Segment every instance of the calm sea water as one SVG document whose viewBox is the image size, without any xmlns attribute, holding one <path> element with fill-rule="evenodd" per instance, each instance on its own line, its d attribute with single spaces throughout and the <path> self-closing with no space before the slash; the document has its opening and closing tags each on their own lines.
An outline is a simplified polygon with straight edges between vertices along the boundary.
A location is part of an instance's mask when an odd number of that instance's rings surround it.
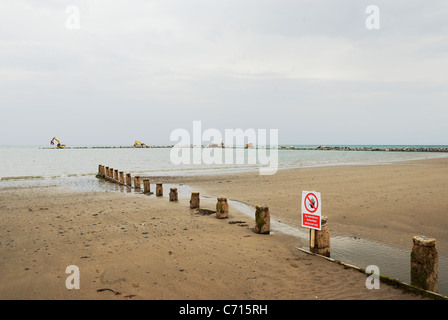
<svg viewBox="0 0 448 320">
<path fill-rule="evenodd" d="M 52 185 L 57 184 L 86 190 L 126 192 L 122 187 L 96 179 L 99 163 L 128 173 L 152 176 L 194 175 L 203 174 L 230 173 L 259 170 L 261 164 L 249 164 L 245 161 L 236 165 L 237 155 L 233 159 L 233 164 L 173 164 L 170 157 L 171 148 L 148 148 L 144 149 L 122 148 L 98 149 L 46 149 L 34 146 L 24 146 L 22 147 L 0 147 L 0 190 L 5 187 L 17 187 L 29 185 Z M 278 169 L 359 164 L 364 165 L 381 164 L 385 165 L 399 161 L 448 157 L 448 153 L 422 152 L 341 151 L 297 150 L 284 150 L 278 149 Z M 386 243 L 373 242 L 366 239 L 355 239 L 350 237 L 338 236 L 331 239 L 332 257 L 336 259 L 362 267 L 367 267 L 373 260 L 380 268 L 381 273 L 409 283 L 410 253 L 393 247 Z M 439 293 L 448 295 L 448 249 L 445 244 L 439 243 Z M 296 236 L 306 249 L 308 230 L 283 224 L 274 220 L 271 226 L 274 230 Z M 244 204 L 233 201 L 231 206 L 253 217 L 253 209 Z M 185 197 L 189 195 L 188 186 L 182 186 L 180 192 L 182 198 L 182 188 L 187 189 Z M 406 147 L 408 146 L 374 146 L 382 148 Z M 247 159 L 247 149 L 242 160 Z M 299 147 L 316 147 L 314 146 L 295 146 Z"/>
<path fill-rule="evenodd" d="M 237 158 L 237 150 L 233 149 L 234 158 L 231 164 L 204 164 L 204 160 L 199 164 L 173 164 L 170 157 L 171 148 L 148 148 L 142 149 L 126 148 L 94 149 L 46 149 L 39 147 L 17 147 L 0 147 L 0 187 L 6 185 L 10 182 L 16 180 L 43 179 L 95 175 L 100 164 L 134 174 L 163 176 L 168 175 L 187 175 L 242 172 L 249 170 L 253 171 L 273 164 L 274 158 L 268 153 L 274 150 L 257 150 L 267 154 L 267 165 L 260 164 L 261 158 L 255 155 L 256 164 L 248 164 L 247 150 L 240 150 L 246 154 L 241 158 Z M 444 157 L 448 157 L 448 153 L 420 152 L 339 151 L 299 150 L 278 150 L 278 169 L 335 165 L 366 164 L 385 164 L 396 161 Z M 211 150 L 202 149 L 203 153 Z"/>
</svg>

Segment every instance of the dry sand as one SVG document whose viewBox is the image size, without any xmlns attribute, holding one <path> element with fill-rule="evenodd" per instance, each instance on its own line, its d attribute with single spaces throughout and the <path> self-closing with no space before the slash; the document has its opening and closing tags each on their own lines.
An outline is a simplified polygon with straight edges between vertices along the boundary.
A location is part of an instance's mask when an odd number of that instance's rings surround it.
<svg viewBox="0 0 448 320">
<path fill-rule="evenodd" d="M 377 290 L 368 290 L 365 285 L 366 275 L 297 250 L 297 238 L 279 233 L 260 235 L 253 232 L 254 221 L 236 210 L 231 211 L 229 219 L 216 219 L 214 215 L 201 215 L 189 208 L 189 198 L 183 197 L 177 202 L 168 202 L 168 192 L 162 197 L 124 192 L 91 192 L 68 190 L 58 187 L 29 187 L 0 189 L 0 299 L 128 299 L 233 300 L 366 299 L 418 299 L 422 298 L 384 284 Z M 314 190 L 322 192 L 324 204 L 321 210 L 328 216 L 331 234 L 347 234 L 386 240 L 409 249 L 413 234 L 423 234 L 435 237 L 439 243 L 447 243 L 448 185 L 448 159 L 396 163 L 385 166 L 347 166 L 286 170 L 271 176 L 260 176 L 256 174 L 222 175 L 191 178 L 166 178 L 164 182 L 189 184 L 201 192 L 201 207 L 213 210 L 218 196 L 242 201 L 252 205 L 264 203 L 269 205 L 271 214 L 293 225 L 300 224 L 298 212 L 301 190 Z M 80 289 L 67 290 L 65 283 L 68 276 L 65 272 L 68 265 L 77 265 L 80 271 Z M 122 294 L 116 295 L 109 291 L 97 292 L 101 288 L 109 288 Z"/>
</svg>

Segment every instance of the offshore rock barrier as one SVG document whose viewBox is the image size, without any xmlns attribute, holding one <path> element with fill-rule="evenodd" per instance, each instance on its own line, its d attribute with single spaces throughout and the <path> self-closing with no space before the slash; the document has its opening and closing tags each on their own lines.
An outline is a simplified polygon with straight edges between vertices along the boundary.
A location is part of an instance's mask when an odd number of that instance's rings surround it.
<svg viewBox="0 0 448 320">
<path fill-rule="evenodd" d="M 308 148 L 306 147 L 282 146 L 278 149 L 293 150 L 326 150 L 349 151 L 372 151 L 395 152 L 448 152 L 448 147 L 402 147 L 404 148 L 396 147 L 385 148 L 373 147 L 360 147 L 338 146 L 324 146 L 312 147 Z"/>
<path fill-rule="evenodd" d="M 302 147 L 288 146 L 282 145 L 277 148 L 273 147 L 272 149 L 287 150 L 307 150 L 348 151 L 371 151 L 394 152 L 448 152 L 448 147 L 420 147 L 422 146 L 414 147 L 393 147 L 385 148 L 370 146 L 372 147 L 362 147 L 340 146 L 328 146 L 306 147 Z M 138 147 L 130 146 L 74 146 L 64 148 L 66 149 L 126 149 L 130 148 L 134 149 L 147 148 L 172 148 L 177 146 L 169 145 L 153 145 L 151 146 Z M 224 147 L 225 148 L 233 148 L 238 149 L 243 147 L 229 146 Z M 209 148 L 206 146 L 193 146 L 193 148 Z M 57 149 L 54 147 L 43 147 L 39 149 Z M 266 149 L 266 147 L 253 147 L 252 149 Z"/>
<path fill-rule="evenodd" d="M 315 148 L 310 148 L 310 150 L 329 150 L 352 151 L 380 151 L 391 152 L 395 151 L 404 152 L 448 152 L 448 148 L 442 147 L 439 148 L 435 147 L 409 147 L 399 148 L 395 147 L 388 148 L 366 147 L 341 147 L 337 146 L 333 147 L 319 146 Z M 303 148 L 292 148 L 295 150 L 305 149 Z"/>
</svg>

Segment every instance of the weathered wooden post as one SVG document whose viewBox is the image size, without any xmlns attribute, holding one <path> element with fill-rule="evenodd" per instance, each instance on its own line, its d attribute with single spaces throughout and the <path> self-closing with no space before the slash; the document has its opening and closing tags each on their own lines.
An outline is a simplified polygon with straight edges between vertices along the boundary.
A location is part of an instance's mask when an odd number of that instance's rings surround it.
<svg viewBox="0 0 448 320">
<path fill-rule="evenodd" d="M 270 232 L 270 215 L 269 208 L 267 205 L 264 204 L 256 206 L 255 219 L 255 232 L 261 234 L 269 234 Z"/>
<path fill-rule="evenodd" d="M 131 175 L 132 174 L 128 173 L 126 175 L 126 185 L 130 187 L 131 185 L 132 187 L 132 180 Z"/>
<path fill-rule="evenodd" d="M 134 179 L 134 188 L 137 189 L 141 189 L 141 181 L 140 176 L 135 176 Z"/>
<path fill-rule="evenodd" d="M 98 176 L 102 176 L 102 165 L 99 165 L 98 170 Z"/>
<path fill-rule="evenodd" d="M 125 172 L 121 171 L 119 173 L 120 184 L 124 185 L 125 183 L 124 173 Z"/>
<path fill-rule="evenodd" d="M 434 292 L 438 292 L 438 253 L 435 246 L 436 239 L 420 235 L 420 236 L 413 236 L 413 247 L 411 253 L 411 284 L 422 289 Z"/>
<path fill-rule="evenodd" d="M 199 192 L 193 192 L 191 193 L 190 204 L 190 208 L 192 209 L 201 207 L 200 206 L 200 199 Z"/>
<path fill-rule="evenodd" d="M 118 173 L 118 169 L 115 169 L 114 172 L 114 179 L 117 183 L 119 180 Z"/>
<path fill-rule="evenodd" d="M 105 176 L 103 176 L 107 179 L 109 175 L 109 167 L 106 166 L 105 169 Z"/>
<path fill-rule="evenodd" d="M 172 201 L 178 201 L 178 193 L 177 188 L 170 188 L 169 200 Z"/>
<path fill-rule="evenodd" d="M 109 179 L 112 180 L 113 180 L 113 175 L 114 169 L 110 167 L 109 170 Z"/>
<path fill-rule="evenodd" d="M 216 216 L 218 219 L 222 219 L 230 217 L 229 216 L 229 207 L 227 202 L 227 198 L 224 198 L 220 197 L 222 198 L 217 198 L 216 211 Z"/>
<path fill-rule="evenodd" d="M 329 219 L 325 216 L 321 216 L 321 230 L 310 229 L 310 251 L 323 256 L 330 257 L 330 234 L 329 229 L 327 223 Z"/>
<path fill-rule="evenodd" d="M 159 182 L 157 183 L 156 184 L 156 196 L 163 196 L 163 184 Z"/>
<path fill-rule="evenodd" d="M 148 178 L 144 178 L 146 179 L 143 179 L 144 191 L 142 191 L 146 194 L 150 194 L 150 180 Z"/>
</svg>

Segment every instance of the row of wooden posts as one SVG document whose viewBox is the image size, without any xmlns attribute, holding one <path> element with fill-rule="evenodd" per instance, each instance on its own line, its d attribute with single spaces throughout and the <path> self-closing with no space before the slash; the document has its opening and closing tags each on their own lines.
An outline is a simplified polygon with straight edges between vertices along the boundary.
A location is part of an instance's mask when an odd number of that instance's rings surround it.
<svg viewBox="0 0 448 320">
<path fill-rule="evenodd" d="M 109 181 L 132 187 L 132 178 L 130 173 L 125 173 L 116 169 L 110 167 L 99 165 L 98 174 L 101 177 Z M 143 193 L 147 194 L 151 194 L 150 184 L 150 180 L 151 179 L 139 176 L 134 176 L 134 188 L 137 190 L 141 190 L 142 182 L 143 179 Z M 163 184 L 160 182 L 156 182 L 156 196 L 163 196 Z M 177 188 L 171 188 L 170 193 L 170 201 L 177 201 L 178 198 L 177 193 Z"/>
<path fill-rule="evenodd" d="M 438 288 L 438 254 L 435 245 L 435 239 L 422 236 L 414 236 L 413 241 L 414 245 L 411 252 L 411 284 L 422 289 L 437 292 Z M 330 234 L 328 226 L 328 220 L 326 216 L 321 216 L 321 230 L 310 229 L 310 252 L 320 255 L 330 257 Z M 132 183 L 131 174 L 115 169 L 101 165 L 99 164 L 98 175 L 106 180 L 132 187 Z M 270 234 L 270 214 L 268 205 L 262 204 L 255 207 L 255 226 L 254 231 L 259 234 Z M 229 208 L 227 198 L 219 197 L 216 204 L 216 217 L 219 219 L 224 219 L 229 217 Z M 200 207 L 200 196 L 199 192 L 192 192 L 190 199 L 190 208 L 195 209 Z M 147 194 L 151 194 L 150 187 L 150 179 L 143 176 L 143 193 Z M 170 188 L 169 201 L 178 201 L 178 195 L 177 188 Z M 160 182 L 156 182 L 156 196 L 163 196 L 163 184 Z M 134 176 L 134 189 L 141 189 L 142 177 Z"/>
<path fill-rule="evenodd" d="M 116 169 L 102 165 L 99 165 L 98 172 L 98 176 L 99 176 L 109 181 L 132 187 L 132 178 L 130 173 L 125 173 Z M 270 218 L 269 207 L 266 205 L 260 205 L 256 207 L 255 218 L 255 232 L 262 234 L 270 234 Z M 226 198 L 222 197 L 218 197 L 216 205 L 216 217 L 219 219 L 224 219 L 229 217 L 229 206 Z M 143 193 L 147 194 L 151 194 L 150 185 L 150 180 L 151 179 L 139 176 L 134 176 L 134 188 L 140 191 L 143 178 Z M 200 207 L 200 196 L 199 192 L 192 192 L 190 199 L 190 208 L 195 209 Z M 178 201 L 178 195 L 177 188 L 170 188 L 169 201 Z M 157 181 L 156 186 L 156 196 L 163 196 L 163 183 Z"/>
</svg>

